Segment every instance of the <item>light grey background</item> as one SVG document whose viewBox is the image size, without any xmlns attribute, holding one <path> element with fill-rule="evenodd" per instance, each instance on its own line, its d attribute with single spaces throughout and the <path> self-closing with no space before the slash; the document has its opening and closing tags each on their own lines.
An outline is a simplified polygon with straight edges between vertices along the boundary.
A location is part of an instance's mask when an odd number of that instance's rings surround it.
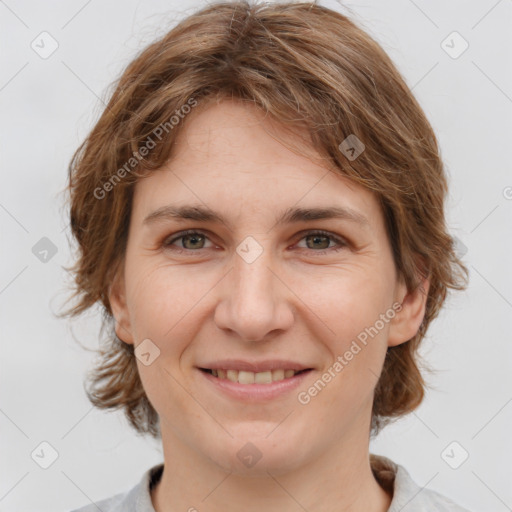
<svg viewBox="0 0 512 512">
<path fill-rule="evenodd" d="M 69 158 L 99 117 L 108 86 L 139 50 L 205 2 L 177 1 L 28 1 L 0 0 L 1 65 L 0 69 L 1 149 L 0 225 L 1 231 L 0 302 L 2 337 L 0 396 L 1 459 L 0 488 L 0 511 L 65 511 L 127 489 L 138 482 L 144 470 L 163 460 L 157 443 L 134 435 L 121 414 L 96 411 L 86 399 L 81 382 L 94 357 L 74 340 L 90 348 L 97 347 L 99 319 L 92 314 L 72 323 L 54 318 L 69 295 L 64 267 L 72 264 L 66 215 L 60 192 L 65 187 Z M 347 2 L 361 24 L 382 44 L 403 73 L 438 135 L 451 183 L 448 217 L 451 232 L 458 238 L 471 274 L 469 290 L 452 296 L 424 342 L 422 353 L 438 375 L 426 377 L 433 387 L 418 410 L 387 428 L 371 446 L 371 452 L 386 455 L 407 468 L 418 484 L 440 492 L 474 511 L 500 512 L 512 509 L 511 445 L 512 408 L 511 345 L 512 294 L 511 259 L 512 181 L 510 150 L 512 138 L 512 93 L 511 52 L 512 1 L 373 0 L 364 2 Z M 30 456 L 44 440 L 58 451 L 58 459 L 44 470 Z M 58 43 L 58 49 L 45 60 L 30 47 L 33 40 L 42 47 L 40 32 L 47 31 Z M 43 263 L 31 250 L 45 236 L 55 245 L 58 252 Z M 470 46 L 459 57 L 453 58 L 464 42 L 451 32 L 457 31 Z M 457 470 L 447 464 L 456 465 L 466 451 L 470 456 Z M 334 0 L 320 3 L 346 13 Z"/>
</svg>

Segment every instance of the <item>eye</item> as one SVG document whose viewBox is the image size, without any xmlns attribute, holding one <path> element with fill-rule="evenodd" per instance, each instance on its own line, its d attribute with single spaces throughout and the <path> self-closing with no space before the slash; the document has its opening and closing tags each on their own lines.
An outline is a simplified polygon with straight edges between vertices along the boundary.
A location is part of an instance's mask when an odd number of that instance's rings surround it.
<svg viewBox="0 0 512 512">
<path fill-rule="evenodd" d="M 205 241 L 209 238 L 203 233 L 198 231 L 186 231 L 179 234 L 173 238 L 169 238 L 165 240 L 162 245 L 166 248 L 171 248 L 180 252 L 184 249 L 189 250 L 203 249 Z M 172 247 L 174 242 L 181 240 L 181 247 Z"/>
<path fill-rule="evenodd" d="M 309 249 L 318 255 L 322 255 L 332 251 L 336 252 L 347 247 L 348 243 L 340 237 L 335 236 L 328 232 L 316 230 L 304 233 L 300 241 L 305 240 L 306 244 L 305 249 Z M 162 244 L 164 248 L 179 252 L 187 251 L 196 252 L 202 249 L 212 248 L 204 245 L 209 239 L 206 234 L 200 231 L 189 230 L 165 239 Z M 182 241 L 177 245 L 174 244 L 179 241 Z M 330 245 L 334 242 L 335 246 Z M 302 249 L 305 248 L 298 246 Z"/>
<path fill-rule="evenodd" d="M 306 240 L 306 249 L 313 249 L 313 252 L 321 255 L 332 251 L 336 252 L 344 248 L 348 245 L 346 241 L 325 231 L 313 231 L 305 234 L 301 240 Z M 328 247 L 333 240 L 338 247 Z"/>
</svg>

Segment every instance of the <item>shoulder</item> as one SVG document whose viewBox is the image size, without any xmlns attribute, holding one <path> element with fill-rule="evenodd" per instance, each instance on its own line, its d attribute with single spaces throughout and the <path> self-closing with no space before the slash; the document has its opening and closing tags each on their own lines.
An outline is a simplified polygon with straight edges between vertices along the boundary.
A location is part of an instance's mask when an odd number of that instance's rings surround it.
<svg viewBox="0 0 512 512">
<path fill-rule="evenodd" d="M 370 461 L 373 472 L 376 478 L 383 487 L 392 491 L 393 497 L 388 512 L 430 512 L 435 509 L 438 512 L 470 512 L 447 497 L 433 490 L 418 485 L 404 467 L 383 456 L 370 454 Z"/>
<path fill-rule="evenodd" d="M 151 468 L 144 473 L 139 483 L 129 490 L 110 497 L 71 511 L 72 512 L 98 512 L 99 509 L 102 512 L 155 512 L 151 500 L 151 485 L 160 478 L 163 465 L 162 463 Z"/>
<path fill-rule="evenodd" d="M 70 512 L 98 512 L 98 509 L 104 512 L 115 512 L 123 510 L 130 511 L 135 511 L 135 508 L 125 508 L 127 503 L 127 498 L 131 491 L 127 491 L 113 496 L 85 506 L 74 510 Z"/>
</svg>

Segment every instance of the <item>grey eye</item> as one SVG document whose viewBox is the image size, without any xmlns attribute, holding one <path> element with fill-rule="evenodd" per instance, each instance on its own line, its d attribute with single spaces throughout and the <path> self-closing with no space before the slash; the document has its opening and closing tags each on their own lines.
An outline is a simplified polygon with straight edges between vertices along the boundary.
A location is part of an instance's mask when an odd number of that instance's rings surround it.
<svg viewBox="0 0 512 512">
<path fill-rule="evenodd" d="M 205 236 L 200 234 L 190 234 L 180 237 L 182 244 L 183 248 L 190 249 L 200 249 L 204 247 Z M 189 242 L 188 244 L 187 246 L 187 242 Z"/>
<path fill-rule="evenodd" d="M 309 235 L 305 237 L 306 241 L 307 247 L 313 249 L 317 248 L 321 249 L 325 249 L 329 247 L 331 237 L 324 235 L 315 234 L 313 235 Z M 309 244 L 310 240 L 312 243 L 312 245 Z"/>
</svg>

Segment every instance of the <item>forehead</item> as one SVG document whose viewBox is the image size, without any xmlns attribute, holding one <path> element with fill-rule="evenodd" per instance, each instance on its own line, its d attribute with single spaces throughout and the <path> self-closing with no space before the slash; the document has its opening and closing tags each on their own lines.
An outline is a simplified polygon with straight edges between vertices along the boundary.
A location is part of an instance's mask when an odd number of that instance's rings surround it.
<svg viewBox="0 0 512 512">
<path fill-rule="evenodd" d="M 171 159 L 161 168 L 139 182 L 135 189 L 134 208 L 146 216 L 150 211 L 170 203 L 183 205 L 200 203 L 212 209 L 223 209 L 226 214 L 252 214 L 263 215 L 268 212 L 282 211 L 293 206 L 310 207 L 335 206 L 346 207 L 370 216 L 378 215 L 377 201 L 371 192 L 352 182 L 322 162 L 322 156 L 315 151 L 305 128 L 298 128 L 292 132 L 272 119 L 255 106 L 237 101 L 226 100 L 201 108 L 197 107 L 185 120 L 176 138 Z"/>
<path fill-rule="evenodd" d="M 183 120 L 184 124 L 177 137 L 173 149 L 173 154 L 169 163 L 180 161 L 200 161 L 206 159 L 211 162 L 220 159 L 225 163 L 231 163 L 242 171 L 241 163 L 248 165 L 252 161 L 257 161 L 259 166 L 266 165 L 288 164 L 303 167 L 305 159 L 323 160 L 321 156 L 312 147 L 312 143 L 307 128 L 302 124 L 297 123 L 292 129 L 280 123 L 253 104 L 234 99 L 230 100 L 224 99 L 215 104 L 211 101 L 197 107 Z M 317 165 L 318 170 L 325 170 L 323 165 Z"/>
</svg>

